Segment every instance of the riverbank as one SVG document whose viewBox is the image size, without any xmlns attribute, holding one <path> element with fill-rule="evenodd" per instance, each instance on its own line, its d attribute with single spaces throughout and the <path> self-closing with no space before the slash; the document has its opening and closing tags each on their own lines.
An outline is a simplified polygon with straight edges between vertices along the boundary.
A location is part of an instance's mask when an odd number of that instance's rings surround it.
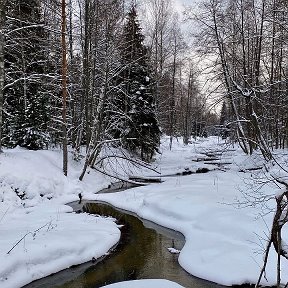
<svg viewBox="0 0 288 288">
<path fill-rule="evenodd" d="M 69 165 L 69 178 L 63 177 L 61 169 L 61 154 L 57 151 L 31 151 L 17 148 L 12 150 L 5 150 L 0 156 L 0 271 L 0 288 L 14 288 L 21 287 L 32 281 L 46 276 L 68 267 L 100 257 L 109 251 L 118 241 L 120 237 L 120 232 L 114 220 L 82 214 L 72 213 L 72 208 L 63 204 L 79 199 L 77 195 L 94 185 L 96 190 L 108 184 L 106 180 L 98 176 L 98 188 L 89 177 L 82 183 L 77 180 L 80 164 Z"/>
<path fill-rule="evenodd" d="M 62 160 L 60 151 L 29 151 L 22 149 L 5 150 L 0 156 L 0 232 L 4 236 L 0 238 L 0 286 L 4 288 L 15 288 L 75 264 L 82 263 L 104 255 L 119 239 L 120 233 L 113 219 L 104 218 L 72 213 L 72 209 L 64 204 L 78 199 L 79 192 L 86 200 L 99 200 L 108 202 L 116 206 L 136 213 L 140 216 L 164 226 L 177 230 L 185 235 L 186 243 L 180 254 L 179 262 L 188 272 L 196 276 L 226 285 L 256 282 L 262 263 L 262 256 L 273 215 L 266 210 L 274 207 L 273 195 L 280 189 L 267 180 L 269 176 L 262 168 L 264 162 L 256 154 L 251 157 L 243 155 L 239 148 L 229 146 L 216 138 L 199 139 L 186 146 L 175 140 L 171 152 L 168 148 L 168 138 L 163 138 L 161 148 L 162 154 L 157 156 L 153 165 L 163 176 L 164 182 L 111 194 L 93 194 L 108 186 L 111 180 L 91 169 L 82 182 L 78 181 L 83 163 L 70 161 L 68 178 L 63 176 L 61 166 Z M 266 274 L 267 280 L 263 284 L 274 284 L 276 280 L 276 256 L 273 251 L 270 256 Z M 136 171 L 127 166 L 131 175 L 155 177 L 160 175 L 148 170 L 140 168 Z M 288 274 L 287 267 L 283 265 L 283 281 L 288 281 L 284 276 Z M 263 197 L 268 201 L 255 201 L 256 197 Z M 283 162 L 287 156 L 283 154 L 278 156 Z M 272 171 L 275 167 L 271 165 L 267 170 Z M 283 237 L 288 240 L 287 234 L 285 230 Z M 259 170 L 248 171 L 256 166 Z M 254 199 L 253 203 L 246 200 Z M 208 172 L 202 174 L 196 171 Z M 264 181 L 269 183 L 263 186 Z"/>
<path fill-rule="evenodd" d="M 233 148 L 216 138 L 200 139 L 187 146 L 175 141 L 172 151 L 168 150 L 168 139 L 163 139 L 162 147 L 163 151 L 162 157 L 158 158 L 155 164 L 163 175 L 179 174 L 173 177 L 163 177 L 164 182 L 160 184 L 152 184 L 148 186 L 135 188 L 122 192 L 113 194 L 87 195 L 88 199 L 104 201 L 120 208 L 134 212 L 141 217 L 178 231 L 186 237 L 186 243 L 179 256 L 179 263 L 187 271 L 195 276 L 225 285 L 249 283 L 256 283 L 263 263 L 263 254 L 266 247 L 266 241 L 269 234 L 273 216 L 272 210 L 275 204 L 274 195 L 279 192 L 279 187 L 270 181 L 269 176 L 273 172 L 275 176 L 280 170 L 273 163 L 265 166 L 269 173 L 265 172 L 264 163 L 259 155 L 245 156 L 237 146 Z M 266 271 L 266 279 L 262 280 L 263 285 L 274 285 L 276 281 L 277 256 L 273 248 L 270 254 Z M 206 168 L 212 171 L 203 174 L 197 173 L 181 177 L 181 171 L 189 171 L 193 172 Z M 284 284 L 288 281 L 288 270 L 287 263 L 283 262 L 282 269 L 282 280 Z M 288 241 L 287 229 L 283 233 L 283 238 Z M 284 155 L 279 155 L 279 161 L 284 161 Z"/>
</svg>

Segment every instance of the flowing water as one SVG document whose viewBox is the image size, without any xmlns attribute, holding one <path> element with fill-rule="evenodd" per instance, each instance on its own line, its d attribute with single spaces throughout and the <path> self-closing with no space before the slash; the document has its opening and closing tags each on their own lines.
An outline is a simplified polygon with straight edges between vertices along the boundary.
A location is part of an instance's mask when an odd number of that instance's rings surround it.
<svg viewBox="0 0 288 288">
<path fill-rule="evenodd" d="M 148 221 L 139 218 L 129 212 L 114 208 L 106 204 L 91 202 L 83 202 L 82 204 L 72 203 L 71 205 L 75 211 L 115 217 L 118 224 L 123 224 L 121 231 L 121 238 L 119 243 L 106 258 L 99 259 L 94 263 L 90 262 L 67 269 L 55 274 L 33 282 L 25 286 L 25 288 L 44 288 L 48 287 L 69 288 L 95 288 L 112 283 L 126 280 L 152 278 L 164 278 L 178 283 L 187 288 L 216 288 L 225 287 L 192 276 L 185 272 L 178 263 L 178 254 L 171 254 L 167 248 L 173 248 L 181 250 L 184 244 L 185 240 L 182 234 L 165 228 Z"/>
</svg>

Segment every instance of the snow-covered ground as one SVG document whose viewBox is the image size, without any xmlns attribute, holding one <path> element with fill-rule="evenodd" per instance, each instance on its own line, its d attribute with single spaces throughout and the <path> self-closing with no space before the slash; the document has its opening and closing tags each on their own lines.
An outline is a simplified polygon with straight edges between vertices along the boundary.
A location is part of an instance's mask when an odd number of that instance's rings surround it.
<svg viewBox="0 0 288 288">
<path fill-rule="evenodd" d="M 141 217 L 178 231 L 184 234 L 186 243 L 179 256 L 179 262 L 182 267 L 193 275 L 225 285 L 248 283 L 256 283 L 262 263 L 267 236 L 272 223 L 273 213 L 267 213 L 275 205 L 273 197 L 280 189 L 269 180 L 262 170 L 250 172 L 246 169 L 264 166 L 260 156 L 256 154 L 252 157 L 245 156 L 238 147 L 233 148 L 215 138 L 206 139 L 200 139 L 187 146 L 182 145 L 181 141 L 174 141 L 172 152 L 168 148 L 168 139 L 163 139 L 162 145 L 163 153 L 157 160 L 155 164 L 164 176 L 187 170 L 195 171 L 203 166 L 215 171 L 203 174 L 194 174 L 186 176 L 162 177 L 163 183 L 146 186 L 112 194 L 97 194 L 92 196 L 86 195 L 89 199 L 99 200 L 108 202 L 120 208 L 135 212 Z M 262 284 L 275 284 L 277 262 L 276 253 L 272 250 L 266 273 L 267 282 L 263 279 Z M 212 165 L 213 161 L 196 161 L 208 157 L 202 153 L 208 154 L 218 149 L 220 160 L 214 161 L 223 165 Z M 288 278 L 287 262 L 282 265 L 283 284 L 287 282 Z M 262 201 L 258 204 L 258 198 L 262 199 L 266 197 L 265 206 Z M 287 240 L 288 233 L 282 236 Z"/>
<path fill-rule="evenodd" d="M 273 197 L 280 189 L 269 180 L 269 173 L 265 173 L 261 170 L 250 172 L 244 169 L 264 166 L 258 154 L 251 157 L 243 155 L 239 148 L 228 146 L 216 137 L 205 139 L 199 139 L 186 146 L 180 141 L 174 141 L 172 151 L 168 149 L 168 138 L 162 138 L 161 153 L 153 164 L 162 175 L 163 183 L 139 187 L 112 194 L 93 194 L 109 184 L 111 180 L 92 170 L 87 174 L 82 182 L 78 181 L 82 164 L 70 161 L 68 178 L 62 175 L 62 160 L 60 151 L 29 151 L 22 149 L 5 150 L 0 157 L 0 288 L 15 288 L 75 264 L 84 262 L 105 254 L 119 239 L 120 233 L 113 219 L 73 213 L 70 207 L 64 204 L 78 199 L 78 193 L 82 194 L 84 199 L 106 201 L 116 206 L 136 213 L 140 216 L 183 233 L 186 239 L 186 243 L 179 256 L 179 264 L 193 275 L 226 285 L 249 282 L 256 282 L 262 265 L 263 251 L 266 245 L 266 240 L 274 213 L 267 213 L 274 205 Z M 150 280 L 146 280 L 109 286 L 114 287 L 181 287 L 173 282 Z M 263 284 L 274 284 L 276 280 L 276 252 L 271 252 L 266 274 L 267 282 L 263 280 Z M 214 171 L 203 174 L 198 173 L 185 176 L 166 176 L 185 171 L 195 171 L 204 167 Z M 153 176 L 158 174 L 145 169 L 130 172 L 130 174 Z M 283 263 L 282 272 L 284 284 L 288 279 L 288 270 L 287 263 Z M 213 150 L 219 160 L 204 160 Z M 278 166 L 270 164 L 266 167 L 275 174 L 278 173 Z M 280 151 L 279 161 L 285 166 L 285 155 Z M 287 228 L 282 236 L 288 240 Z M 113 167 L 113 173 L 122 169 Z M 257 199 L 266 199 L 265 204 Z"/>
<path fill-rule="evenodd" d="M 81 167 L 76 165 L 70 165 L 69 178 L 63 176 L 61 170 L 61 153 L 50 151 L 29 151 L 17 148 L 12 150 L 7 150 L 0 154 L 0 278 L 0 288 L 13 288 L 20 287 L 32 281 L 79 263 L 90 261 L 103 255 L 119 241 L 120 232 L 113 219 L 106 219 L 85 214 L 75 214 L 69 206 L 62 204 L 70 201 L 79 200 L 77 195 L 85 190 L 96 191 L 107 184 L 104 179 L 99 176 L 95 182 L 87 177 L 84 183 L 77 181 Z"/>
<path fill-rule="evenodd" d="M 184 287 L 178 284 L 167 280 L 157 279 L 144 279 L 146 280 L 141 280 L 127 281 L 116 283 L 101 287 L 104 288 L 148 288 L 146 287 L 153 288 L 157 288 L 161 287 L 166 288 L 182 288 Z"/>
</svg>

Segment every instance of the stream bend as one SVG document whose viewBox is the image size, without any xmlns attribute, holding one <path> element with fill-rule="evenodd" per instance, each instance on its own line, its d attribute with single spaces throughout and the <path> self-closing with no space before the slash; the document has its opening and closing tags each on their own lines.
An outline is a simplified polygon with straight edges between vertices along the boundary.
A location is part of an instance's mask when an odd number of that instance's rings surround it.
<svg viewBox="0 0 288 288">
<path fill-rule="evenodd" d="M 134 214 L 111 206 L 107 204 L 90 201 L 85 201 L 80 204 L 76 202 L 68 204 L 77 212 L 83 212 L 105 216 L 111 216 L 117 220 L 117 224 L 123 225 L 121 229 L 121 237 L 117 246 L 105 257 L 86 263 L 69 268 L 49 276 L 33 282 L 22 288 L 49 288 L 53 287 L 64 288 L 95 288 L 120 281 L 140 279 L 167 279 L 178 283 L 187 288 L 219 288 L 223 286 L 191 276 L 178 263 L 178 254 L 173 254 L 169 252 L 168 248 L 172 248 L 181 250 L 185 242 L 184 236 L 178 232 L 160 226 L 152 222 L 141 219 Z"/>
</svg>

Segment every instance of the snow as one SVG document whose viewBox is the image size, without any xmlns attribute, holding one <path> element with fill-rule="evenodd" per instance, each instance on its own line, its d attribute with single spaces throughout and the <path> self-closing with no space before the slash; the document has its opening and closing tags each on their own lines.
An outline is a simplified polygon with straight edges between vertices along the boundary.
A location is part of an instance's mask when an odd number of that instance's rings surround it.
<svg viewBox="0 0 288 288">
<path fill-rule="evenodd" d="M 170 253 L 175 254 L 179 254 L 180 252 L 181 251 L 174 248 L 170 247 L 168 248 L 166 249 L 168 249 Z"/>
<path fill-rule="evenodd" d="M 167 280 L 155 279 L 147 279 L 143 280 L 140 280 L 126 281 L 108 285 L 106 286 L 101 287 L 104 288 L 148 288 L 146 287 L 153 288 L 160 288 L 158 287 L 165 288 L 179 288 L 184 287 L 178 284 Z"/>
<path fill-rule="evenodd" d="M 278 163 L 287 168 L 288 158 L 284 150 L 275 151 L 275 159 L 268 164 L 257 154 L 250 156 L 243 155 L 239 147 L 228 146 L 225 142 L 215 137 L 193 140 L 187 147 L 179 140 L 174 139 L 171 152 L 169 148 L 169 137 L 162 137 L 161 152 L 152 164 L 161 174 L 162 183 L 157 183 L 109 194 L 94 194 L 110 184 L 111 180 L 90 169 L 81 183 L 78 179 L 84 162 L 73 162 L 70 157 L 68 177 L 64 177 L 62 171 L 62 156 L 60 151 L 29 151 L 19 148 L 4 150 L 0 157 L 0 232 L 5 237 L 0 237 L 0 288 L 20 287 L 34 280 L 71 266 L 105 255 L 119 241 L 120 233 L 114 219 L 74 213 L 66 203 L 79 200 L 78 196 L 80 192 L 84 200 L 101 200 L 112 204 L 120 208 L 134 212 L 140 216 L 161 225 L 181 232 L 185 237 L 186 243 L 181 251 L 169 250 L 173 253 L 179 252 L 179 264 L 190 273 L 198 277 L 226 285 L 256 282 L 263 262 L 263 254 L 273 217 L 272 210 L 275 206 L 275 197 L 282 188 L 270 181 L 276 176 L 285 180 L 285 171 L 281 170 Z M 117 173 L 123 178 L 125 172 L 131 175 L 155 177 L 160 175 L 142 167 L 136 170 L 124 164 L 123 160 L 116 162 L 122 165 L 115 166 L 116 161 L 111 160 L 104 165 L 110 174 Z M 177 284 L 166 280 L 147 280 L 126 282 L 105 286 L 114 288 L 129 287 L 182 287 Z M 262 279 L 263 285 L 272 285 L 276 283 L 277 254 L 271 249 L 266 274 L 267 281 Z M 288 263 L 282 262 L 282 283 L 288 282 Z M 288 244 L 288 229 L 284 229 L 282 238 Z M 206 167 L 210 172 L 202 174 L 193 172 Z M 213 161 L 205 160 L 212 153 L 217 160 Z M 265 166 L 265 168 L 249 172 L 250 168 Z M 191 171 L 191 175 L 179 176 L 184 171 Z"/>
<path fill-rule="evenodd" d="M 29 282 L 82 262 L 91 261 L 93 257 L 98 258 L 108 251 L 119 240 L 119 230 L 113 221 L 87 215 L 83 214 L 79 215 L 73 214 L 69 216 L 69 207 L 54 203 L 55 205 L 40 204 L 37 208 L 17 210 L 12 213 L 6 214 L 0 225 L 1 234 L 6 236 L 0 238 L 1 254 L 0 278 L 1 288 L 10 287 L 20 287 Z M 19 241 L 24 237 L 23 241 Z"/>
<path fill-rule="evenodd" d="M 77 194 L 90 189 L 94 186 L 97 190 L 107 185 L 107 181 L 98 176 L 99 185 L 91 181 L 88 174 L 85 183 L 79 183 L 76 177 L 80 171 L 80 165 L 70 165 L 69 178 L 62 176 L 61 155 L 58 151 L 29 151 L 19 148 L 11 150 L 6 150 L 0 156 L 1 160 L 0 167 L 0 264 L 0 288 L 21 287 L 30 282 L 69 267 L 72 265 L 82 263 L 100 257 L 109 251 L 118 241 L 120 237 L 120 232 L 114 220 L 85 214 L 72 213 L 72 208 L 62 204 L 77 200 Z M 23 201 L 16 195 L 15 191 L 23 197 Z"/>
<path fill-rule="evenodd" d="M 134 212 L 141 217 L 178 231 L 184 234 L 186 242 L 179 256 L 179 264 L 191 274 L 220 284 L 227 285 L 257 282 L 258 277 L 263 261 L 263 252 L 266 246 L 266 235 L 269 235 L 269 228 L 272 222 L 273 213 L 267 213 L 263 206 L 253 203 L 247 202 L 248 195 L 263 195 L 267 196 L 265 209 L 272 209 L 274 202 L 272 195 L 278 194 L 279 187 L 271 183 L 264 186 L 259 183 L 258 191 L 250 191 L 252 182 L 259 179 L 261 171 L 253 177 L 251 173 L 245 174 L 239 171 L 251 168 L 256 164 L 261 167 L 264 163 L 258 154 L 252 157 L 243 155 L 238 147 L 231 151 L 226 147 L 224 142 L 219 143 L 216 137 L 203 142 L 196 141 L 187 147 L 174 140 L 172 152 L 168 148 L 169 138 L 161 147 L 166 147 L 162 155 L 155 163 L 164 176 L 188 169 L 195 172 L 199 167 L 217 168 L 207 174 L 195 174 L 184 176 L 161 178 L 166 182 L 132 189 L 122 192 L 111 194 L 91 195 L 90 199 L 108 202 L 120 208 Z M 220 155 L 221 160 L 229 159 L 233 164 L 222 166 L 190 161 L 204 152 L 208 152 L 216 146 L 228 150 Z M 276 253 L 271 250 L 266 276 L 267 280 L 262 280 L 263 285 L 276 284 Z M 288 280 L 288 267 L 283 263 L 282 272 L 283 284 Z M 287 239 L 287 233 L 282 236 Z"/>
</svg>

